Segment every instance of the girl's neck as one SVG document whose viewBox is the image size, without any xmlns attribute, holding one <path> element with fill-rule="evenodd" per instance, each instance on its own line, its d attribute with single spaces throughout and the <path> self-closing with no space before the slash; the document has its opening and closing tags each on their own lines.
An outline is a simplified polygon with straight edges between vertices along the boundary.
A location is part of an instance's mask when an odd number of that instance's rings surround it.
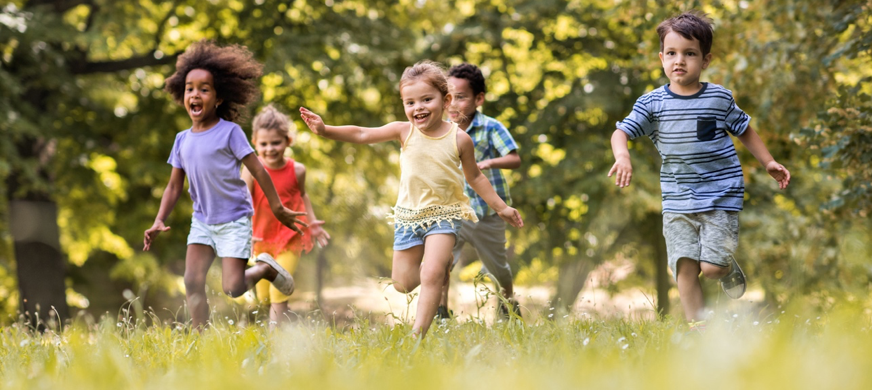
<svg viewBox="0 0 872 390">
<path fill-rule="evenodd" d="M 450 122 L 444 121 L 440 121 L 439 126 L 435 126 L 435 128 L 429 129 L 423 129 L 419 128 L 419 131 L 428 136 L 437 138 L 440 137 L 449 131 L 452 125 Z"/>
<path fill-rule="evenodd" d="M 278 170 L 283 168 L 286 167 L 290 160 L 286 157 L 284 157 L 280 160 L 275 162 L 269 162 L 265 160 L 263 160 L 264 166 L 270 169 L 274 170 Z"/>
<path fill-rule="evenodd" d="M 191 129 L 192 132 L 201 132 L 209 130 L 220 122 L 220 118 L 218 116 L 214 116 L 210 118 L 197 121 L 197 120 L 193 121 Z"/>
</svg>

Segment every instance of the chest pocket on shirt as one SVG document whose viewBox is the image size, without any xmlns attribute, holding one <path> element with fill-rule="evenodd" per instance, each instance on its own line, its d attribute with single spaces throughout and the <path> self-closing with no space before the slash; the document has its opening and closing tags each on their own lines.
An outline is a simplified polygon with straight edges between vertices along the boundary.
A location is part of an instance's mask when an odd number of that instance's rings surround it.
<svg viewBox="0 0 872 390">
<path fill-rule="evenodd" d="M 717 127 L 717 122 L 715 117 L 697 117 L 697 136 L 698 140 L 703 141 L 709 141 L 715 138 Z"/>
</svg>

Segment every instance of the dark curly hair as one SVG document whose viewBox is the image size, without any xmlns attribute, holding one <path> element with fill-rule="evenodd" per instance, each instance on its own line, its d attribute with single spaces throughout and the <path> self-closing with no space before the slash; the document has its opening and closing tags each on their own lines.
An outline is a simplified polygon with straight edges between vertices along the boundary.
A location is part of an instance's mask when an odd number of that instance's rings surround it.
<svg viewBox="0 0 872 390">
<path fill-rule="evenodd" d="M 448 76 L 468 80 L 469 83 L 474 95 L 476 96 L 480 93 L 486 93 L 486 86 L 484 77 L 479 67 L 468 63 L 464 63 L 459 65 L 454 66 L 449 69 Z"/>
<path fill-rule="evenodd" d="M 234 45 L 222 47 L 209 40 L 202 40 L 189 46 L 183 54 L 177 60 L 175 73 L 166 80 L 165 90 L 171 94 L 177 103 L 184 104 L 185 82 L 186 77 L 189 72 L 196 69 L 204 69 L 212 74 L 217 98 L 224 102 L 218 106 L 216 113 L 218 117 L 228 121 L 235 121 L 248 115 L 244 107 L 258 98 L 259 92 L 257 80 L 262 74 L 262 64 L 254 59 L 251 52 L 244 46 Z"/>
</svg>

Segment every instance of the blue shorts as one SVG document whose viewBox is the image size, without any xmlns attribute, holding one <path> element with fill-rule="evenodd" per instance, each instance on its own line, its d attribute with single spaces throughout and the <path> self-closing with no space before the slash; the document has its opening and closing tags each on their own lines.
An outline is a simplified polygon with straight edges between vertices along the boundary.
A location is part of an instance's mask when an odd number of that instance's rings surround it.
<svg viewBox="0 0 872 390">
<path fill-rule="evenodd" d="M 418 226 L 413 228 L 395 227 L 395 233 L 393 250 L 405 250 L 420 245 L 424 245 L 424 238 L 433 234 L 452 234 L 456 237 L 462 226 L 462 221 L 458 220 L 452 220 L 448 221 L 440 221 L 425 228 Z"/>
<path fill-rule="evenodd" d="M 252 225 L 250 217 L 245 216 L 230 222 L 212 225 L 204 223 L 193 217 L 190 232 L 188 236 L 187 245 L 198 244 L 210 246 L 218 257 L 224 258 L 225 257 L 245 259 L 249 258 L 251 254 Z"/>
</svg>

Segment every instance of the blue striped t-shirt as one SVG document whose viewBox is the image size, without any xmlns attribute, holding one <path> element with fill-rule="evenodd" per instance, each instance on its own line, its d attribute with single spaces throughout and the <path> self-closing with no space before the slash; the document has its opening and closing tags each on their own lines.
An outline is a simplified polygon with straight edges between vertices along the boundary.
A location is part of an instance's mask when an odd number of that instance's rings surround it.
<svg viewBox="0 0 872 390">
<path fill-rule="evenodd" d="M 743 209 L 744 183 L 742 170 L 734 145 L 728 134 L 739 137 L 747 128 L 751 118 L 737 106 L 730 90 L 716 84 L 702 82 L 702 89 L 692 96 L 681 96 L 670 91 L 667 84 L 640 97 L 636 102 L 631 113 L 615 125 L 632 139 L 645 135 L 651 138 L 662 158 L 660 177 L 664 212 L 683 213 L 693 213 L 715 210 L 738 211 Z"/>
</svg>

